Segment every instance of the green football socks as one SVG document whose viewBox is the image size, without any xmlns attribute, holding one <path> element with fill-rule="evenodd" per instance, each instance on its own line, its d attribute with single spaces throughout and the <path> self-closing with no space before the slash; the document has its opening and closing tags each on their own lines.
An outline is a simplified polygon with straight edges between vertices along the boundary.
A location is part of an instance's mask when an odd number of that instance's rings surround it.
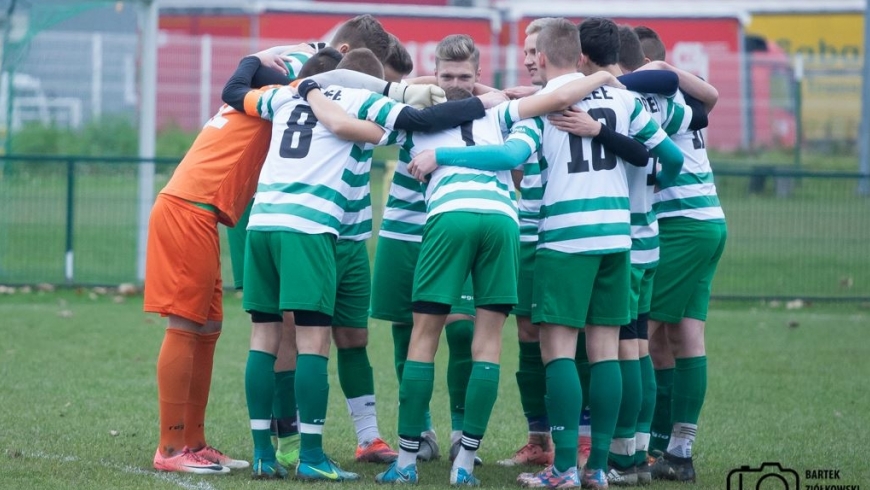
<svg viewBox="0 0 870 490">
<path fill-rule="evenodd" d="M 471 347 L 474 329 L 474 323 L 470 320 L 459 320 L 445 325 L 446 337 L 449 350 L 447 372 L 447 384 L 450 403 L 451 421 L 451 429 L 456 430 L 462 430 L 466 404 L 466 395 L 468 391 L 469 381 L 472 370 L 472 358 Z"/>
<path fill-rule="evenodd" d="M 565 358 L 560 358 L 552 361 L 545 366 L 547 391 L 546 400 L 547 411 L 552 430 L 552 439 L 555 446 L 555 454 L 554 465 L 557 471 L 562 472 L 576 466 L 577 459 L 578 425 L 582 402 L 582 394 L 576 366 L 573 359 Z"/>
<path fill-rule="evenodd" d="M 622 378 L 622 397 L 615 429 L 610 447 L 609 457 L 611 462 L 620 469 L 627 469 L 633 466 L 636 448 L 635 435 L 642 397 L 641 384 L 641 375 L 640 362 L 636 360 L 619 360 L 619 366 Z"/>
<path fill-rule="evenodd" d="M 619 361 L 615 360 L 608 360 L 594 363 L 590 365 L 590 393 L 591 439 L 592 445 L 590 455 L 586 465 L 587 469 L 601 469 L 606 471 L 608 454 L 616 426 L 622 395 L 622 378 Z"/>
<path fill-rule="evenodd" d="M 245 392 L 255 453 L 274 454 L 274 449 L 272 445 L 270 427 L 275 391 L 275 383 L 274 364 L 276 360 L 276 356 L 262 351 L 250 350 L 248 356 L 245 373 Z"/>
<path fill-rule="evenodd" d="M 299 413 L 299 431 L 301 436 L 300 461 L 317 465 L 326 459 L 322 449 L 322 434 L 327 412 L 329 388 L 327 367 L 329 358 L 314 354 L 299 354 L 297 358 L 296 395 Z"/>
</svg>

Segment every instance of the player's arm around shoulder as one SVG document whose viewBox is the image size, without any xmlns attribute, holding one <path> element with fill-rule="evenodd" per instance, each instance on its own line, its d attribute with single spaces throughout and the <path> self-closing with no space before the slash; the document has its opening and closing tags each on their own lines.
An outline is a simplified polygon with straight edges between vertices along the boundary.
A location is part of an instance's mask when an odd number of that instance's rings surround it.
<svg viewBox="0 0 870 490">
<path fill-rule="evenodd" d="M 691 95 L 699 100 L 703 103 L 705 109 L 708 113 L 712 111 L 718 101 L 719 95 L 718 90 L 711 84 L 699 77 L 691 73 L 671 65 L 663 61 L 653 61 L 639 68 L 639 70 L 648 70 L 659 69 L 672 71 L 678 75 L 680 89 Z"/>
<path fill-rule="evenodd" d="M 416 178 L 422 182 L 426 181 L 428 175 L 439 166 L 456 166 L 487 171 L 501 171 L 512 170 L 526 161 L 537 148 L 539 140 L 538 132 L 518 123 L 505 143 L 501 145 L 479 145 L 467 147 L 443 147 L 436 150 L 425 150 L 416 155 L 408 167 L 409 172 Z"/>
<path fill-rule="evenodd" d="M 350 141 L 371 143 L 376 145 L 381 143 L 385 135 L 385 130 L 379 125 L 369 121 L 360 119 L 349 114 L 346 109 L 325 95 L 313 80 L 304 80 L 299 87 L 299 95 L 308 102 L 318 121 L 337 137 Z M 338 95 L 333 92 L 333 96 Z"/>
<path fill-rule="evenodd" d="M 518 106 L 519 117 L 523 119 L 563 110 L 580 101 L 602 86 L 607 85 L 618 88 L 625 88 L 615 76 L 606 72 L 600 71 L 590 75 L 574 80 L 549 93 L 538 94 L 519 99 Z"/>
<path fill-rule="evenodd" d="M 629 129 L 629 135 L 646 146 L 653 155 L 657 156 L 662 166 L 662 171 L 659 175 L 659 180 L 664 185 L 673 181 L 679 175 L 683 162 L 683 156 L 682 152 L 661 127 L 652 117 L 639 100 L 629 96 L 624 100 L 629 101 L 626 108 L 631 110 Z"/>
<path fill-rule="evenodd" d="M 222 100 L 235 109 L 252 116 L 270 120 L 278 106 L 291 99 L 295 93 L 292 89 L 283 87 L 254 89 L 251 88 L 252 80 L 258 69 L 262 66 L 278 69 L 286 69 L 283 64 L 283 57 L 266 50 L 258 53 L 243 58 L 234 73 L 228 80 L 222 91 Z"/>
</svg>

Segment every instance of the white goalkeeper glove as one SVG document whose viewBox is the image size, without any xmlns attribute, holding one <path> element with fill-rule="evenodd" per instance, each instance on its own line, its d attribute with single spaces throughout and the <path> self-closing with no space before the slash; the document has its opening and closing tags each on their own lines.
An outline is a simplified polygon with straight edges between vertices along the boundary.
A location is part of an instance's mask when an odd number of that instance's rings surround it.
<svg viewBox="0 0 870 490">
<path fill-rule="evenodd" d="M 415 84 L 411 85 L 403 83 L 390 83 L 387 89 L 388 96 L 392 99 L 412 106 L 416 108 L 425 108 L 446 101 L 446 96 L 444 91 L 439 87 L 435 85 L 425 84 Z"/>
</svg>

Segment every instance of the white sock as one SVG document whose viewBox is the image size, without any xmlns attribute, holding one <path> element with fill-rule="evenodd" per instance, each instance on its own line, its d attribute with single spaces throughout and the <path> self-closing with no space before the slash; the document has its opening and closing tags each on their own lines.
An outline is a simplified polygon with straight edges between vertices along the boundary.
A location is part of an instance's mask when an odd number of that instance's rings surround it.
<svg viewBox="0 0 870 490">
<path fill-rule="evenodd" d="M 625 456 L 633 456 L 635 452 L 636 442 L 634 438 L 616 438 L 612 439 L 609 451 L 614 454 Z"/>
<path fill-rule="evenodd" d="M 366 395 L 347 400 L 347 405 L 354 424 L 358 440 L 359 446 L 366 446 L 376 439 L 380 437 L 377 420 L 375 397 L 374 395 Z"/>
<path fill-rule="evenodd" d="M 675 456 L 683 458 L 690 458 L 692 455 L 692 446 L 696 436 L 697 428 L 697 424 L 679 423 L 674 423 L 669 444 L 667 450 L 667 452 Z"/>
<path fill-rule="evenodd" d="M 451 439 L 451 446 L 456 443 L 456 442 L 461 440 L 462 435 L 462 431 L 460 430 L 452 430 L 450 435 Z"/>
<path fill-rule="evenodd" d="M 412 464 L 416 464 L 416 460 L 420 445 L 420 439 L 406 439 L 399 436 L 399 450 L 397 462 L 397 467 L 401 469 L 406 467 Z"/>
<path fill-rule="evenodd" d="M 400 448 L 398 453 L 397 466 L 398 468 L 402 469 L 412 464 L 416 464 L 416 460 L 417 452 L 411 452 Z"/>
<path fill-rule="evenodd" d="M 462 468 L 466 470 L 469 474 L 473 472 L 474 466 L 474 462 L 476 454 L 476 450 L 469 450 L 463 447 L 461 447 L 458 455 L 453 464 L 453 468 Z"/>
<path fill-rule="evenodd" d="M 650 433 L 636 432 L 635 436 L 636 442 L 636 452 L 647 452 L 649 447 Z"/>
</svg>

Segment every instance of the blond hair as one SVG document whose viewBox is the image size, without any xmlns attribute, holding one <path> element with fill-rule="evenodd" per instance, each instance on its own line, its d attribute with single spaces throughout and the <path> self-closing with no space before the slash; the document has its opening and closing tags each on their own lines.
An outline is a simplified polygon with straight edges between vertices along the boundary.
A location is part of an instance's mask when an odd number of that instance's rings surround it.
<svg viewBox="0 0 870 490">
<path fill-rule="evenodd" d="M 539 18 L 534 20 L 526 27 L 525 34 L 528 36 L 539 33 L 543 28 L 552 23 L 558 20 L 558 18 L 552 17 L 547 17 L 543 18 Z"/>
<path fill-rule="evenodd" d="M 461 34 L 450 35 L 441 40 L 436 47 L 436 66 L 443 61 L 457 62 L 470 61 L 476 70 L 479 66 L 480 52 L 475 45 L 473 40 L 470 36 Z"/>
</svg>

